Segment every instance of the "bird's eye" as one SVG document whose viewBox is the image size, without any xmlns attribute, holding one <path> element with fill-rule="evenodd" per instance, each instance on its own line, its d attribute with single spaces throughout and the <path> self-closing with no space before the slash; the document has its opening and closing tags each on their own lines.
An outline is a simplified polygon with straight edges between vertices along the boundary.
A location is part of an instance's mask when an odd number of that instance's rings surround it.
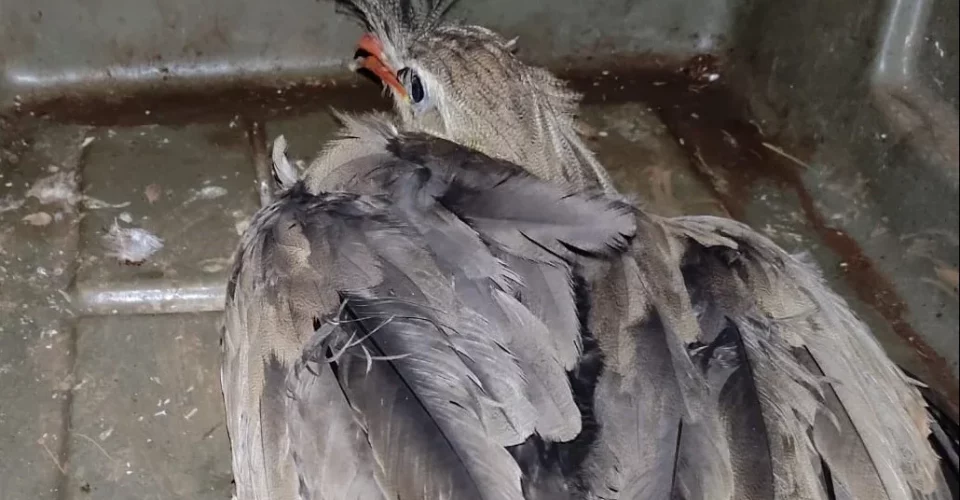
<svg viewBox="0 0 960 500">
<path fill-rule="evenodd" d="M 425 92 L 420 78 L 414 71 L 407 67 L 404 67 L 398 71 L 397 75 L 406 88 L 414 103 L 419 103 L 425 98 Z"/>
</svg>

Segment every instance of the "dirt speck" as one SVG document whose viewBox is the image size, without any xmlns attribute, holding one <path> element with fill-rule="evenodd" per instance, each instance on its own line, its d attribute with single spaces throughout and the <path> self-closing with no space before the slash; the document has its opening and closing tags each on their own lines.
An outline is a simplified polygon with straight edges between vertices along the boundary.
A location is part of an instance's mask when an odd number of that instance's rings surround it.
<svg viewBox="0 0 960 500">
<path fill-rule="evenodd" d="M 159 200 L 162 195 L 162 189 L 160 185 L 154 183 L 147 186 L 144 190 L 144 195 L 148 203 L 152 204 Z"/>
<path fill-rule="evenodd" d="M 49 213 L 41 211 L 27 215 L 22 220 L 27 223 L 31 225 L 40 227 L 49 225 L 53 221 L 53 217 Z"/>
</svg>

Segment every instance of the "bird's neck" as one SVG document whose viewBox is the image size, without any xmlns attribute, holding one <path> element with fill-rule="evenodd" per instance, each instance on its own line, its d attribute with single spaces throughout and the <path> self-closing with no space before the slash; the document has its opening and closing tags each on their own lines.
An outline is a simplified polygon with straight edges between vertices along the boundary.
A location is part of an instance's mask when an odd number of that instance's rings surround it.
<svg viewBox="0 0 960 500">
<path fill-rule="evenodd" d="M 572 116 L 557 113 L 548 108 L 540 108 L 535 111 L 539 115 L 528 114 L 528 123 L 525 129 L 531 131 L 522 145 L 522 150 L 518 163 L 536 176 L 570 185 L 579 189 L 600 189 L 609 194 L 616 193 L 609 175 L 582 137 Z"/>
<path fill-rule="evenodd" d="M 596 159 L 594 152 L 587 145 L 579 133 L 573 125 L 565 126 L 553 150 L 560 152 L 569 151 L 573 154 L 560 154 L 564 171 L 565 182 L 574 183 L 581 188 L 599 188 L 608 194 L 617 194 L 606 168 Z"/>
</svg>

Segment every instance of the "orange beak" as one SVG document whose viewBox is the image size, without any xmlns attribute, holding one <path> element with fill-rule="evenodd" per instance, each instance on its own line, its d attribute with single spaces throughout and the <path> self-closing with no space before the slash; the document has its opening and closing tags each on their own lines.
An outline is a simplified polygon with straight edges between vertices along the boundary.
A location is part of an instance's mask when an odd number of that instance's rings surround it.
<svg viewBox="0 0 960 500">
<path fill-rule="evenodd" d="M 379 39 L 374 35 L 370 33 L 365 33 L 360 39 L 356 47 L 370 55 L 360 57 L 359 66 L 370 71 L 375 75 L 385 84 L 392 88 L 404 99 L 408 98 L 407 92 L 397 77 L 395 72 L 384 62 L 383 46 Z"/>
</svg>

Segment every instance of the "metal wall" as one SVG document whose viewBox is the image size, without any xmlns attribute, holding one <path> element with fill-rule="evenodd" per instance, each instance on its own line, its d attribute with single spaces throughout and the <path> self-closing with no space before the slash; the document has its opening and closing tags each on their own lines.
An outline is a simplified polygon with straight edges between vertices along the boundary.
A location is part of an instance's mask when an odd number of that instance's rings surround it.
<svg viewBox="0 0 960 500">
<path fill-rule="evenodd" d="M 148 88 L 233 82 L 239 79 L 293 79 L 343 72 L 342 62 L 351 55 L 353 46 L 360 29 L 335 12 L 332 0 L 285 0 L 278 3 L 259 0 L 218 0 L 178 2 L 147 0 L 0 0 L 0 105 L 19 95 L 24 101 L 36 93 L 55 95 L 70 92 L 126 92 Z M 554 63 L 585 57 L 608 58 L 612 54 L 676 53 L 686 54 L 717 50 L 731 29 L 732 2 L 725 0 L 608 0 L 597 2 L 563 1 L 463 0 L 454 9 L 452 14 L 521 37 L 524 54 L 539 62 Z"/>
</svg>

